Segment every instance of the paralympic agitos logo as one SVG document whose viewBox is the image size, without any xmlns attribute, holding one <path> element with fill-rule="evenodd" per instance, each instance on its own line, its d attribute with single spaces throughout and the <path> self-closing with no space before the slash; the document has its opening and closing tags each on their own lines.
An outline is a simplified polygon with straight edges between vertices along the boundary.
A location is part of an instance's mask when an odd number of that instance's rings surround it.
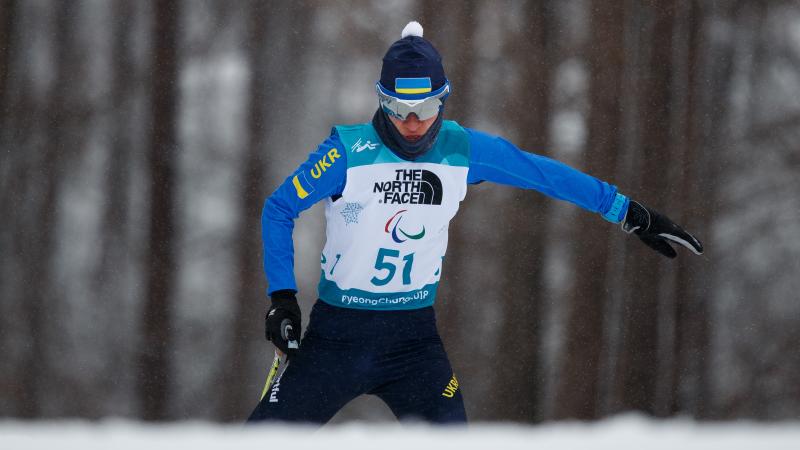
<svg viewBox="0 0 800 450">
<path fill-rule="evenodd" d="M 379 202 L 386 204 L 414 204 L 441 205 L 443 192 L 441 180 L 435 173 L 422 169 L 397 169 L 393 180 L 375 182 L 373 192 L 383 194 Z"/>
<path fill-rule="evenodd" d="M 402 243 L 410 239 L 413 240 L 418 240 L 423 238 L 425 234 L 425 228 L 423 224 L 421 231 L 411 235 L 401 228 L 400 227 L 400 223 L 403 217 L 402 214 L 408 210 L 400 210 L 388 219 L 385 225 L 385 233 L 390 234 L 395 243 Z"/>
</svg>

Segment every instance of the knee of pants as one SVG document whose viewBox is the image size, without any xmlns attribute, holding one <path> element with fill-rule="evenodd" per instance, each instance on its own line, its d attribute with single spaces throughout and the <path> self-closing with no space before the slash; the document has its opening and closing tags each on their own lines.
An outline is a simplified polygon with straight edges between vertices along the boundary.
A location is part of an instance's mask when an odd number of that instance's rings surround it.
<svg viewBox="0 0 800 450">
<path fill-rule="evenodd" d="M 417 377 L 409 377 L 401 381 L 383 387 L 379 392 L 375 392 L 390 408 L 398 419 L 405 421 L 421 420 L 433 423 L 463 423 L 467 421 L 463 400 L 462 392 L 456 377 L 450 372 L 448 364 L 446 373 L 440 370 L 420 373 Z"/>
<path fill-rule="evenodd" d="M 247 422 L 266 421 L 300 422 L 322 424 L 329 420 L 348 402 L 359 394 L 358 385 L 344 383 L 332 385 L 331 380 L 351 378 L 340 373 L 347 365 L 336 364 L 333 357 L 320 358 L 312 345 L 308 347 L 288 363 L 283 373 L 278 376 L 272 386 L 253 411 Z"/>
</svg>

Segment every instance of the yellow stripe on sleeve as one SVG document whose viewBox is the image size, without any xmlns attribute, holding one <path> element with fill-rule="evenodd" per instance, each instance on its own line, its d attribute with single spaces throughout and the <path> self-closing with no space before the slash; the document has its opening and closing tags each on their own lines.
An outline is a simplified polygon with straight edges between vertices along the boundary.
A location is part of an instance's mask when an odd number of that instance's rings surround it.
<svg viewBox="0 0 800 450">
<path fill-rule="evenodd" d="M 302 187 L 297 175 L 295 175 L 292 181 L 297 193 L 297 196 L 301 199 L 307 198 L 306 197 L 310 194 Z"/>
</svg>

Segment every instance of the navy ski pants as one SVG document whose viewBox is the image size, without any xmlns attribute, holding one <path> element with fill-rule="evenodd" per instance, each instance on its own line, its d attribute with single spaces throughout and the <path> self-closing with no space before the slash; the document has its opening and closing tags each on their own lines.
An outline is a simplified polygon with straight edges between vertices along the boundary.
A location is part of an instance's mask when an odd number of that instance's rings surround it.
<svg viewBox="0 0 800 450">
<path fill-rule="evenodd" d="M 466 417 L 460 388 L 452 370 L 436 327 L 433 307 L 407 311 L 378 311 L 351 309 L 333 306 L 319 300 L 314 305 L 299 353 L 289 361 L 285 370 L 249 417 L 248 422 L 267 421 L 301 422 L 323 424 L 330 420 L 344 405 L 361 394 L 373 394 L 383 400 L 399 420 L 421 420 L 433 423 L 466 423 Z"/>
</svg>

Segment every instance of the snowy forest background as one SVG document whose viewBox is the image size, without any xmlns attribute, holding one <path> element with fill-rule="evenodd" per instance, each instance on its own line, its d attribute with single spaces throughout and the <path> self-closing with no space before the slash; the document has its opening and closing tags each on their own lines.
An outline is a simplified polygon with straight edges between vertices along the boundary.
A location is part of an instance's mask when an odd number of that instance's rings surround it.
<svg viewBox="0 0 800 450">
<path fill-rule="evenodd" d="M 463 389 L 470 420 L 532 423 L 573 418 L 592 420 L 631 410 L 658 417 L 779 420 L 800 418 L 800 29 L 800 2 L 787 0 L 306 1 L 152 0 L 0 0 L 0 339 L 0 418 L 119 417 L 153 420 L 242 421 L 257 402 L 273 349 L 263 339 L 266 285 L 261 265 L 260 216 L 263 201 L 329 132 L 333 124 L 369 121 L 377 104 L 373 91 L 383 54 L 409 20 L 419 20 L 440 52 L 453 87 L 445 117 L 506 137 L 527 150 L 554 157 L 619 186 L 621 191 L 667 214 L 705 242 L 706 252 L 701 258 L 682 250 L 677 260 L 668 261 L 597 216 L 538 194 L 486 183 L 471 188 L 453 225 L 437 310 L 442 335 Z M 324 218 L 319 204 L 300 218 L 294 234 L 301 305 L 306 314 L 314 302 Z M 378 399 L 359 398 L 334 420 L 394 420 Z"/>
</svg>

